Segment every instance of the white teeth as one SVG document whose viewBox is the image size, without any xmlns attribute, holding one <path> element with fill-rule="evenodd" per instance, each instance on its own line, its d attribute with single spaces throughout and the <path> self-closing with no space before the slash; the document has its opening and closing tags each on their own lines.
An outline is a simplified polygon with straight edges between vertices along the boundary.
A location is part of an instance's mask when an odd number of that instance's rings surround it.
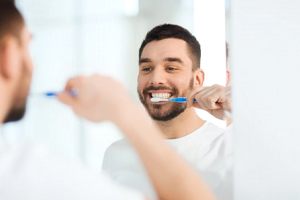
<svg viewBox="0 0 300 200">
<path fill-rule="evenodd" d="M 169 93 L 152 93 L 152 97 L 155 98 L 165 98 L 166 99 L 170 97 L 172 95 Z"/>
<path fill-rule="evenodd" d="M 154 103 L 163 102 L 168 102 L 168 99 L 162 98 L 156 98 L 154 97 L 149 100 L 152 100 L 150 101 Z"/>
</svg>

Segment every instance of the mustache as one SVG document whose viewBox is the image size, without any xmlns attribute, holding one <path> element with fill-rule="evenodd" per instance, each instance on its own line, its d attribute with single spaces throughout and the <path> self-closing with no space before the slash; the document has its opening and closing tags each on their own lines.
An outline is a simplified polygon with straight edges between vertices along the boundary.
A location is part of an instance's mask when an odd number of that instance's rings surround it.
<svg viewBox="0 0 300 200">
<path fill-rule="evenodd" d="M 143 95 L 147 95 L 148 94 L 150 90 L 171 90 L 172 93 L 175 94 L 177 93 L 177 91 L 174 87 L 160 86 L 150 86 L 146 88 L 143 90 Z"/>
</svg>

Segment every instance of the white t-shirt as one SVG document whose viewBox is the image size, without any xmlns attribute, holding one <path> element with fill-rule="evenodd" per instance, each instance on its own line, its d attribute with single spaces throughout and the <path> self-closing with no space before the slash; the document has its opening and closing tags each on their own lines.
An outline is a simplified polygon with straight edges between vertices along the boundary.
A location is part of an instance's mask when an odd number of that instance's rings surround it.
<svg viewBox="0 0 300 200">
<path fill-rule="evenodd" d="M 227 200 L 232 199 L 232 178 L 231 151 L 226 144 L 226 134 L 224 130 L 210 123 L 207 122 L 195 131 L 183 137 L 175 139 L 169 139 L 165 141 L 175 148 L 178 153 L 182 156 L 194 167 L 216 195 L 218 199 Z M 118 182 L 143 192 L 145 194 L 153 199 L 157 199 L 154 188 L 151 186 L 150 179 L 148 178 L 139 158 L 127 141 L 123 139 L 112 144 L 107 150 L 104 157 L 103 166 L 103 170 L 109 174 L 112 178 Z"/>
<path fill-rule="evenodd" d="M 86 169 L 81 165 L 77 163 L 68 162 L 53 156 L 39 146 L 35 146 L 30 144 L 16 145 L 7 145 L 0 142 L 0 199 L 3 200 L 83 200 L 92 199 L 119 200 L 130 199 L 139 200 L 144 199 L 142 195 L 130 189 L 128 189 L 112 181 L 109 177 L 104 174 L 94 173 Z"/>
</svg>

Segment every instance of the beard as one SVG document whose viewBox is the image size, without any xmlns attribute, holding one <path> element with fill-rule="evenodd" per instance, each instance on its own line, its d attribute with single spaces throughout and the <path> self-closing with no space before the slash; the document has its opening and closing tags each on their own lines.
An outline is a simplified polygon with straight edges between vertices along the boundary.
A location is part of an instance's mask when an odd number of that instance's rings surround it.
<svg viewBox="0 0 300 200">
<path fill-rule="evenodd" d="M 29 88 L 31 80 L 31 72 L 27 71 L 24 65 L 21 75 L 22 74 L 16 87 L 14 97 L 13 95 L 11 107 L 4 120 L 4 123 L 17 121 L 23 118 L 24 114 L 25 116 L 27 98 L 29 90 Z"/>
<path fill-rule="evenodd" d="M 24 114 L 25 114 L 26 106 L 24 105 L 25 106 L 17 107 L 13 107 L 10 111 L 6 116 L 6 119 L 5 117 L 4 123 L 17 121 L 23 118 Z"/>
<path fill-rule="evenodd" d="M 187 107 L 187 103 L 178 103 L 170 102 L 163 104 L 155 104 L 147 102 L 146 98 L 149 94 L 149 92 L 147 91 L 154 90 L 170 90 L 172 91 L 172 95 L 173 97 L 177 97 L 179 96 L 179 92 L 177 88 L 175 87 L 157 86 L 159 87 L 152 86 L 150 86 L 146 88 L 141 92 L 138 91 L 139 98 L 141 102 L 145 107 L 148 113 L 151 117 L 153 119 L 157 121 L 167 121 L 171 120 L 175 118 L 185 111 Z M 193 86 L 193 82 L 194 84 L 193 77 L 190 82 L 189 87 L 186 91 L 192 90 Z M 163 111 L 164 107 L 165 107 L 168 106 L 170 107 L 165 111 Z M 180 94 L 180 96 L 185 96 L 182 94 Z"/>
</svg>

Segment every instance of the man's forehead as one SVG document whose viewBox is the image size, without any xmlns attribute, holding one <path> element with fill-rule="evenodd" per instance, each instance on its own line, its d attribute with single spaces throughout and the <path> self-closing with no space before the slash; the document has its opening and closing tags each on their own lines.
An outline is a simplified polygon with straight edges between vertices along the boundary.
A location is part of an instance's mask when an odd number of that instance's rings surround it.
<svg viewBox="0 0 300 200">
<path fill-rule="evenodd" d="M 167 38 L 169 39 L 165 39 L 156 41 L 152 41 L 145 46 L 141 55 L 141 59 L 159 60 L 162 61 L 166 59 L 167 58 L 172 58 L 189 59 L 188 55 L 188 51 L 187 44 L 184 40 L 173 38 Z"/>
</svg>

